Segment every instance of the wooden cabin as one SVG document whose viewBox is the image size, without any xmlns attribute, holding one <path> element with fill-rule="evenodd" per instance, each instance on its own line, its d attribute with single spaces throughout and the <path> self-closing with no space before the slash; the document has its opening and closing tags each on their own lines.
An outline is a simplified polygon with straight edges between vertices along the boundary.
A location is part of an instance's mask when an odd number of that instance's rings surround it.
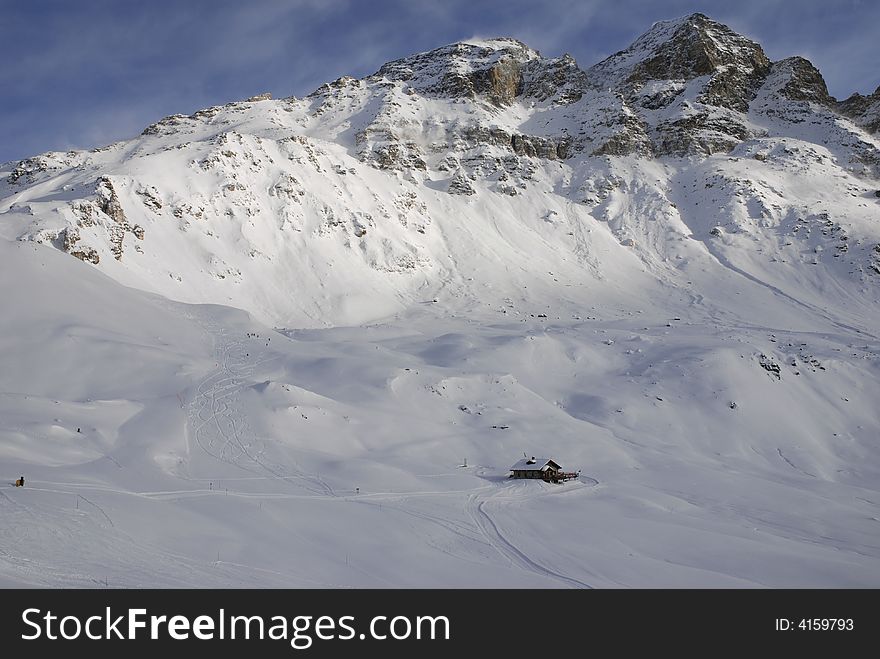
<svg viewBox="0 0 880 659">
<path fill-rule="evenodd" d="M 538 458 L 534 457 L 521 459 L 510 468 L 512 478 L 518 478 L 552 480 L 561 471 L 561 467 L 556 462 L 549 458 Z"/>
<path fill-rule="evenodd" d="M 579 473 L 568 473 L 563 471 L 560 465 L 550 458 L 538 458 L 534 457 L 521 459 L 510 468 L 510 478 L 525 479 L 540 479 L 549 482 L 557 483 L 576 478 L 578 477 Z"/>
</svg>

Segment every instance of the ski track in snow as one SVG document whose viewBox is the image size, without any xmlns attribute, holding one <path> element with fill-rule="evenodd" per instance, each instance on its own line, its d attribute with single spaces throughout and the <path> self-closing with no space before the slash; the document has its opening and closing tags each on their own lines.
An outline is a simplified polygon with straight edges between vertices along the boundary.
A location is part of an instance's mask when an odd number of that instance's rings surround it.
<svg viewBox="0 0 880 659">
<path fill-rule="evenodd" d="M 189 434 L 206 454 L 217 460 L 257 474 L 267 474 L 269 478 L 287 482 L 296 481 L 305 489 L 324 496 L 333 497 L 337 495 L 334 490 L 323 478 L 293 469 L 288 465 L 285 473 L 257 457 L 264 449 L 264 442 L 248 430 L 246 418 L 234 410 L 235 398 L 244 389 L 252 384 L 250 379 L 258 367 L 271 361 L 272 358 L 252 359 L 248 356 L 250 351 L 242 342 L 228 339 L 225 330 L 203 323 L 203 328 L 212 336 L 218 366 L 195 387 L 196 395 L 189 408 Z"/>
<path fill-rule="evenodd" d="M 488 543 L 500 554 L 517 568 L 551 578 L 566 584 L 571 587 L 589 589 L 593 588 L 589 584 L 550 569 L 532 559 L 511 541 L 503 535 L 497 524 L 486 510 L 486 504 L 500 495 L 499 491 L 483 499 L 479 494 L 471 495 L 468 500 L 468 511 L 474 523 Z"/>
<path fill-rule="evenodd" d="M 53 539 L 68 548 L 62 555 L 45 556 L 45 550 L 25 554 L 0 547 L 5 565 L 0 566 L 0 575 L 6 571 L 35 585 L 50 587 L 62 584 L 67 587 L 140 587 L 155 586 L 157 575 L 154 568 L 156 561 L 164 565 L 169 576 L 163 581 L 164 587 L 179 585 L 197 586 L 206 582 L 206 564 L 200 564 L 192 558 L 179 555 L 160 547 L 146 545 L 119 531 L 104 508 L 80 494 L 67 491 L 29 486 L 27 496 L 56 495 L 73 496 L 88 503 L 110 526 L 105 526 L 95 520 L 95 514 L 81 508 L 59 506 L 55 499 L 48 508 L 45 502 L 29 505 L 13 500 L 4 493 L 0 493 L 15 506 L 15 512 L 9 519 L 9 527 L 15 531 L 16 544 L 37 538 L 41 549 L 47 539 Z M 101 535 L 102 548 L 117 559 L 124 561 L 127 567 L 125 578 L 100 576 L 102 569 L 97 553 L 92 552 L 82 543 L 88 541 L 89 534 L 82 535 L 83 528 L 92 524 L 107 531 Z M 115 567 L 105 566 L 105 574 L 120 574 Z"/>
<path fill-rule="evenodd" d="M 706 246 L 707 250 L 721 265 L 740 276 L 768 290 L 772 293 L 802 308 L 808 312 L 822 318 L 832 325 L 844 331 L 856 333 L 875 340 L 880 338 L 866 329 L 847 324 L 835 318 L 825 310 L 799 299 L 776 286 L 750 273 L 735 265 L 717 249 L 713 249 L 708 242 L 698 240 L 690 235 L 691 240 L 699 242 Z"/>
<path fill-rule="evenodd" d="M 784 454 L 780 448 L 777 448 L 777 452 L 780 458 L 788 465 L 793 469 L 799 473 L 813 478 L 817 478 L 817 476 L 802 469 L 796 465 L 787 457 Z"/>
</svg>

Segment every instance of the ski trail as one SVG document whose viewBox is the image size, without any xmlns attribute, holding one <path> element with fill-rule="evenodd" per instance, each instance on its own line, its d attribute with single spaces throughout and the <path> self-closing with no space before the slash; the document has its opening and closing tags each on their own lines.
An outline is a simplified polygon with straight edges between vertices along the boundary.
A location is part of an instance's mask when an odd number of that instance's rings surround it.
<svg viewBox="0 0 880 659">
<path fill-rule="evenodd" d="M 249 429 L 246 416 L 236 410 L 237 397 L 250 385 L 256 368 L 273 360 L 261 357 L 256 351 L 252 362 L 249 355 L 254 349 L 228 337 L 226 331 L 209 322 L 203 322 L 194 318 L 211 337 L 217 366 L 195 386 L 195 396 L 188 409 L 188 435 L 203 452 L 220 462 L 232 465 L 249 472 L 298 486 L 313 493 L 329 497 L 337 496 L 332 486 L 318 476 L 308 474 L 292 465 L 272 465 L 260 457 L 267 445 L 265 440 Z"/>
<path fill-rule="evenodd" d="M 780 458 L 789 466 L 796 471 L 800 473 L 810 477 L 817 478 L 815 474 L 810 473 L 794 464 L 786 455 L 784 455 L 781 449 L 777 447 L 777 452 Z"/>
<path fill-rule="evenodd" d="M 482 537 L 482 533 L 475 533 L 473 527 L 465 523 L 452 518 L 440 516 L 421 511 L 404 505 L 395 505 L 386 501 L 369 500 L 355 497 L 353 500 L 363 504 L 395 511 L 436 525 L 448 531 L 466 541 L 479 541 Z M 402 503 L 409 497 L 404 497 Z"/>
<path fill-rule="evenodd" d="M 111 527 L 116 527 L 113 521 L 103 508 L 86 497 L 82 495 L 77 493 L 77 496 L 84 501 L 97 509 L 106 519 L 109 523 Z"/>
<path fill-rule="evenodd" d="M 709 243 L 700 240 L 691 235 L 691 239 L 705 246 L 710 254 L 724 267 L 750 281 L 765 288 L 775 295 L 785 299 L 814 315 L 819 316 L 837 328 L 869 337 L 876 341 L 879 337 L 866 329 L 845 323 L 833 317 L 829 312 L 810 303 L 801 300 L 786 292 L 780 288 L 755 276 L 734 264 L 718 250 L 711 247 Z"/>
<path fill-rule="evenodd" d="M 481 499 L 478 494 L 471 495 L 468 500 L 468 511 L 477 527 L 489 544 L 514 565 L 520 569 L 555 579 L 575 588 L 593 589 L 589 584 L 552 570 L 534 561 L 503 535 L 494 521 L 485 509 L 485 505 L 489 500 L 497 495 L 497 493 L 485 499 Z"/>
</svg>

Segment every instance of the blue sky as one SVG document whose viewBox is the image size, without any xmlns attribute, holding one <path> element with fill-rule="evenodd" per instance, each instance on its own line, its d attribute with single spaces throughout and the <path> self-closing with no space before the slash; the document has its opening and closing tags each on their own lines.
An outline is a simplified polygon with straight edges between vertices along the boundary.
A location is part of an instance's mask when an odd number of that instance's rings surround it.
<svg viewBox="0 0 880 659">
<path fill-rule="evenodd" d="M 840 99 L 855 91 L 870 93 L 880 84 L 880 3 L 873 0 L 741 0 L 734 2 L 675 0 L 449 0 L 445 1 L 395 0 L 0 0 L 0 163 L 50 150 L 93 147 L 138 134 L 146 125 L 170 113 L 183 113 L 268 91 L 277 97 L 307 94 L 322 83 L 346 74 L 362 76 L 373 72 L 386 61 L 469 37 L 515 36 L 550 57 L 570 52 L 584 68 L 627 46 L 653 22 L 701 11 L 761 43 L 772 60 L 797 54 L 807 57 L 822 71 L 831 92 Z"/>
</svg>

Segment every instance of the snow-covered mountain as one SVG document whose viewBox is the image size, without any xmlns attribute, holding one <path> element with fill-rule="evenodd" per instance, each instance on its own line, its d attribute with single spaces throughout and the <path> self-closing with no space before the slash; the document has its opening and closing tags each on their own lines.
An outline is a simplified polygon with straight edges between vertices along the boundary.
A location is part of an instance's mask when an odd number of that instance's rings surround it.
<svg viewBox="0 0 880 659">
<path fill-rule="evenodd" d="M 680 252 L 754 260 L 758 244 L 763 253 L 755 276 L 775 281 L 797 271 L 798 278 L 838 282 L 859 298 L 876 290 L 876 192 L 880 141 L 849 119 L 857 103 L 850 98 L 841 110 L 829 96 L 819 73 L 801 57 L 771 63 L 758 45 L 699 14 L 656 25 L 625 50 L 584 71 L 568 56 L 550 59 L 511 39 L 456 44 L 391 62 L 366 79 L 340 78 L 302 99 L 256 99 L 160 120 L 136 139 L 89 152 L 50 153 L 4 167 L 0 209 L 18 237 L 54 245 L 94 265 L 118 281 L 181 301 L 232 304 L 276 325 L 319 326 L 372 319 L 442 293 L 486 298 L 484 282 L 472 265 L 488 258 L 525 265 L 530 275 L 556 269 L 567 284 L 648 273 L 653 280 L 679 271 L 667 259 Z M 855 119 L 870 125 L 869 108 Z M 464 247 L 477 259 L 461 259 Z"/>
<path fill-rule="evenodd" d="M 772 63 L 758 44 L 701 14 L 655 24 L 629 47 L 586 69 L 569 56 L 547 57 L 514 39 L 469 40 L 389 62 L 363 80 L 344 76 L 299 99 L 259 97 L 158 120 L 136 138 L 89 151 L 52 152 L 0 167 L 3 321 L 0 403 L 0 454 L 12 470 L 29 472 L 35 485 L 6 496 L 0 514 L 37 531 L 29 541 L 0 543 L 0 577 L 26 584 L 96 584 L 108 568 L 116 584 L 395 585 L 878 585 L 880 550 L 877 546 L 880 251 L 880 149 L 877 93 L 836 101 L 811 63 L 797 56 Z M 523 451 L 548 455 L 584 472 L 574 485 L 510 484 L 503 476 Z M 49 541 L 55 525 L 64 543 L 96 558 L 83 564 Z M 286 563 L 290 542 L 296 544 L 299 568 Z M 572 530 L 563 538 L 543 532 L 559 525 Z M 206 538 L 224 548 L 204 553 Z"/>
</svg>

